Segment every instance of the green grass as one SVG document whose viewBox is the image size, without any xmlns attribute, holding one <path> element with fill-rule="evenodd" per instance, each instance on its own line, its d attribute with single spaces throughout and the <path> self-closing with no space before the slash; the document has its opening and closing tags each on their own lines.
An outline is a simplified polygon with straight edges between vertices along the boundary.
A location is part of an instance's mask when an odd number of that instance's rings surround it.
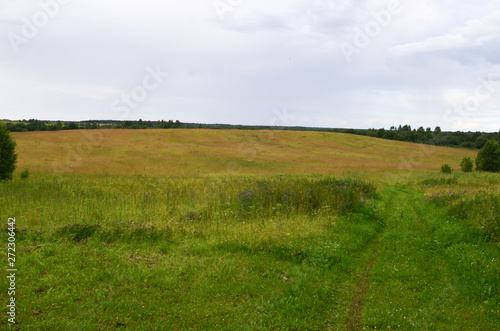
<svg viewBox="0 0 500 331">
<path fill-rule="evenodd" d="M 385 217 L 387 226 L 383 236 L 383 244 L 378 261 L 372 273 L 372 283 L 363 318 L 367 329 L 386 329 L 390 328 L 436 330 L 463 328 L 469 330 L 490 330 L 498 327 L 499 317 L 499 296 L 500 282 L 498 278 L 500 271 L 498 246 L 488 239 L 486 235 L 468 224 L 465 220 L 455 218 L 444 209 L 430 204 L 424 200 L 421 192 L 407 189 L 388 188 L 384 193 Z"/>
<path fill-rule="evenodd" d="M 183 180 L 150 178 L 144 179 L 140 185 L 150 195 L 145 199 L 145 192 L 129 188 L 138 178 L 66 176 L 57 180 L 51 176 L 33 176 L 28 183 L 20 180 L 2 185 L 2 207 L 9 214 L 17 214 L 18 276 L 19 325 L 28 328 L 73 329 L 111 329 L 121 326 L 137 329 L 149 329 L 163 325 L 176 329 L 321 329 L 342 324 L 347 317 L 351 290 L 356 284 L 356 277 L 351 276 L 364 265 L 367 258 L 365 251 L 383 227 L 373 206 L 373 186 L 356 180 L 321 177 L 228 178 Z M 106 219 L 85 215 L 90 210 L 108 217 L 137 213 L 137 208 L 149 210 L 147 220 Z M 57 196 L 59 208 L 53 215 L 51 207 L 40 208 L 36 219 L 23 205 L 36 200 L 39 206 L 55 202 L 49 196 Z M 168 197 L 184 207 L 177 209 L 161 208 L 172 204 Z M 44 226 L 41 221 L 51 217 L 51 225 Z M 129 203 L 114 208 L 121 198 Z M 252 192 L 252 199 L 248 199 L 247 192 Z M 200 210 L 185 214 L 185 210 Z M 97 188 L 108 188 L 107 193 Z"/>
<path fill-rule="evenodd" d="M 35 230 L 52 230 L 59 226 L 82 223 L 124 221 L 139 221 L 157 226 L 193 225 L 202 225 L 207 224 L 215 228 L 227 228 L 228 224 L 247 218 L 265 220 L 271 217 L 300 214 L 319 215 L 344 214 L 353 210 L 365 200 L 373 196 L 375 188 L 358 180 L 315 176 L 277 176 L 265 178 L 237 177 L 188 178 L 136 176 L 37 175 L 31 180 L 18 180 L 0 186 L 0 203 L 8 207 L 8 211 L 23 221 L 23 227 Z"/>
<path fill-rule="evenodd" d="M 2 212 L 17 219 L 17 278 L 18 326 L 27 329 L 159 329 L 167 325 L 172 329 L 272 330 L 276 329 L 341 330 L 357 324 L 366 328 L 469 329 L 494 329 L 499 323 L 499 250 L 493 239 L 480 224 L 429 198 L 429 192 L 476 187 L 488 182 L 488 200 L 469 192 L 467 197 L 472 215 L 484 209 L 486 201 L 498 204 L 498 177 L 475 173 L 455 176 L 414 174 L 404 182 L 370 184 L 358 179 L 315 176 L 235 177 L 194 177 L 188 178 L 141 176 L 66 175 L 60 176 L 34 174 L 27 180 L 16 179 L 0 186 Z M 358 309 L 360 321 L 351 321 Z M 7 279 L 3 277 L 0 286 L 7 288 Z M 7 300 L 6 292 L 1 292 L 0 299 Z M 365 304 L 360 307 L 353 303 L 357 300 Z"/>
<path fill-rule="evenodd" d="M 49 330 L 113 330 L 117 328 L 135 330 L 167 329 L 180 330 L 347 330 L 351 329 L 492 330 L 500 326 L 500 263 L 499 241 L 500 175 L 483 173 L 439 174 L 439 166 L 447 161 L 454 167 L 465 156 L 461 150 L 441 149 L 426 150 L 424 162 L 401 166 L 400 159 L 418 157 L 419 145 L 324 133 L 201 131 L 166 130 L 130 131 L 115 131 L 94 147 L 66 173 L 52 173 L 51 162 L 66 158 L 64 143 L 73 148 L 81 142 L 81 132 L 18 134 L 21 169 L 29 167 L 30 175 L 22 180 L 18 174 L 13 181 L 0 183 L 0 208 L 5 224 L 8 217 L 16 217 L 16 279 L 17 325 L 8 324 L 4 304 L 0 324 L 4 329 Z M 256 155 L 241 155 L 237 145 L 244 141 L 250 142 Z M 8 278 L 0 277 L 0 302 L 7 302 Z M 369 172 L 329 175 L 349 169 Z M 7 244 L 7 230 L 3 225 L 2 240 Z"/>
</svg>

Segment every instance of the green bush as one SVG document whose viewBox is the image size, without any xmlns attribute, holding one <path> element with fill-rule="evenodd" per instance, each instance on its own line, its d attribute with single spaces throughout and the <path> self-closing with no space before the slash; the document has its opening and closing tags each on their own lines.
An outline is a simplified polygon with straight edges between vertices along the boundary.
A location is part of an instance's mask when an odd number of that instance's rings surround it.
<svg viewBox="0 0 500 331">
<path fill-rule="evenodd" d="M 466 157 L 461 161 L 460 166 L 462 171 L 465 172 L 472 172 L 473 168 L 473 161 L 470 157 Z"/>
<path fill-rule="evenodd" d="M 451 166 L 450 166 L 447 164 L 443 164 L 441 167 L 441 171 L 442 173 L 451 174 L 453 170 L 452 170 Z"/>
<path fill-rule="evenodd" d="M 27 179 L 29 177 L 30 173 L 28 169 L 29 168 L 25 168 L 20 174 L 21 179 Z"/>
</svg>

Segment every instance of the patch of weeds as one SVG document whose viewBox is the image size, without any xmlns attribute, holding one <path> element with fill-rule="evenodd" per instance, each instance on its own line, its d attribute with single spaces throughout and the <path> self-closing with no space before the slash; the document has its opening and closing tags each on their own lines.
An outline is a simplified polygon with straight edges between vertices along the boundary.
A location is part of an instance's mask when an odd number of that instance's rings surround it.
<svg viewBox="0 0 500 331">
<path fill-rule="evenodd" d="M 466 219 L 471 216 L 470 205 L 466 202 L 468 201 L 460 200 L 455 203 L 449 205 L 448 210 L 450 214 L 454 220 L 462 220 Z"/>
<path fill-rule="evenodd" d="M 307 252 L 303 249 L 301 245 L 290 243 L 287 245 L 278 244 L 272 241 L 256 244 L 248 243 L 243 244 L 238 242 L 226 242 L 218 245 L 215 247 L 219 250 L 227 251 L 232 253 L 245 254 L 255 256 L 262 255 L 266 255 L 280 261 L 285 261 L 300 264 L 307 258 Z"/>
<path fill-rule="evenodd" d="M 177 230 L 184 235 L 189 234 L 195 237 L 204 237 L 205 233 L 204 229 L 205 229 L 209 218 L 206 215 L 192 211 L 177 219 L 177 221 L 172 221 L 168 223 L 168 228 L 172 230 L 173 229 Z"/>
<path fill-rule="evenodd" d="M 485 223 L 483 228 L 484 230 L 492 240 L 498 243 L 500 242 L 500 215 L 496 214 L 494 217 L 486 219 Z"/>
<path fill-rule="evenodd" d="M 16 239 L 17 240 L 22 240 L 26 239 L 29 233 L 28 229 L 27 228 L 19 229 L 15 226 L 13 228 L 8 225 L 5 225 L 2 230 L 3 230 L 4 235 L 6 238 L 10 235 L 8 234 L 13 232 Z"/>
<path fill-rule="evenodd" d="M 422 181 L 422 185 L 427 186 L 433 186 L 450 185 L 457 184 L 458 180 L 457 176 L 451 176 L 453 177 L 445 176 L 447 177 L 433 178 L 426 179 Z"/>
<path fill-rule="evenodd" d="M 172 234 L 172 230 L 170 226 L 158 227 L 149 223 L 144 223 L 141 221 L 128 220 L 130 221 L 119 221 L 115 220 L 111 225 L 106 227 L 101 233 L 101 237 L 108 242 L 124 239 L 126 240 L 145 241 L 155 241 L 161 239 L 170 238 Z"/>
<path fill-rule="evenodd" d="M 440 206 L 447 206 L 458 200 L 462 198 L 464 194 L 464 192 L 462 192 L 450 190 L 451 191 L 447 191 L 432 193 L 425 194 L 425 199 L 426 201 L 430 201 Z"/>
<path fill-rule="evenodd" d="M 329 238 L 325 238 L 306 249 L 305 254 L 305 262 L 314 267 L 322 270 L 325 269 L 330 269 L 341 261 L 341 256 L 338 252 L 340 244 L 336 242 Z"/>
<path fill-rule="evenodd" d="M 181 221 L 182 221 L 190 223 L 202 221 L 204 218 L 202 215 L 193 211 L 190 212 L 181 217 Z"/>
<path fill-rule="evenodd" d="M 500 195 L 481 190 L 473 192 L 463 191 L 455 191 L 451 190 L 446 192 L 439 192 L 425 195 L 425 200 L 432 202 L 439 206 L 444 206 L 453 220 L 464 220 L 469 219 L 477 228 L 481 228 L 484 233 L 492 240 L 496 242 L 500 242 Z"/>
<path fill-rule="evenodd" d="M 258 215 L 263 218 L 279 215 L 301 214 L 318 215 L 316 214 L 329 215 L 335 213 L 346 215 L 364 205 L 367 200 L 374 198 L 376 189 L 373 185 L 356 180 L 327 178 L 318 179 L 304 178 L 293 179 L 285 177 L 260 180 L 247 184 L 245 188 L 237 194 L 236 201 L 238 201 L 238 213 L 243 217 Z"/>
<path fill-rule="evenodd" d="M 98 222 L 97 224 L 73 224 L 61 227 L 55 231 L 56 233 L 61 236 L 78 242 L 86 239 L 90 237 L 102 227 Z"/>
<path fill-rule="evenodd" d="M 254 202 L 255 194 L 251 192 L 253 191 L 247 190 L 244 191 L 239 193 L 238 196 L 238 200 L 240 208 L 240 212 L 250 212 L 252 206 Z"/>
<path fill-rule="evenodd" d="M 25 168 L 22 172 L 21 170 L 20 177 L 22 179 L 27 179 L 30 175 L 29 169 L 27 168 Z"/>
<path fill-rule="evenodd" d="M 425 195 L 425 200 L 430 201 L 434 203 L 439 206 L 444 206 L 447 210 L 449 215 L 455 220 L 463 220 L 469 218 L 471 215 L 471 210 L 473 207 L 467 197 L 468 191 L 455 191 L 451 190 L 444 192 L 430 193 Z"/>
</svg>

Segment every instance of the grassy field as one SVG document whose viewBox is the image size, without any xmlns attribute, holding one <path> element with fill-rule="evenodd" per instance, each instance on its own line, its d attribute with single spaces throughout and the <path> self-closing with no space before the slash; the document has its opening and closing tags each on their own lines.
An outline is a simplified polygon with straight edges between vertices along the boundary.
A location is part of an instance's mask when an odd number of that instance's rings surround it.
<svg viewBox="0 0 500 331">
<path fill-rule="evenodd" d="M 422 170 L 439 169 L 444 162 L 457 169 L 463 157 L 476 157 L 477 151 L 429 146 L 346 134 L 310 132 L 222 130 L 181 130 L 106 130 L 14 133 L 19 153 L 19 169 L 28 168 L 34 172 L 92 174 L 135 175 L 178 176 L 216 174 L 265 175 L 282 174 L 325 174 L 355 172 L 383 172 L 403 170 Z"/>
<path fill-rule="evenodd" d="M 112 330 L 118 328 L 136 330 L 330 330 L 385 329 L 456 330 L 495 330 L 500 323 L 500 250 L 500 178 L 499 174 L 471 173 L 439 174 L 441 164 L 448 163 L 455 168 L 464 156 L 476 157 L 473 151 L 432 147 L 340 134 L 292 132 L 184 130 L 103 131 L 101 136 L 89 136 L 90 132 L 23 133 L 14 135 L 18 143 L 19 169 L 30 168 L 31 177 L 0 184 L 0 209 L 6 224 L 8 217 L 16 217 L 16 279 L 17 325 L 1 319 L 2 328 L 34 330 Z M 0 302 L 8 302 L 7 290 L 1 290 Z M 8 278 L 1 277 L 0 287 L 8 289 Z M 7 229 L 2 237 L 7 244 Z"/>
</svg>

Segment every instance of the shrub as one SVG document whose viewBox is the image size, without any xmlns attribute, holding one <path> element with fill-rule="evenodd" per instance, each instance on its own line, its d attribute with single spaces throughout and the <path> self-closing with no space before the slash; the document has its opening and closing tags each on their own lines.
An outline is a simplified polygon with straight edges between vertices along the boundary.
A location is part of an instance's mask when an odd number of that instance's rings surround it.
<svg viewBox="0 0 500 331">
<path fill-rule="evenodd" d="M 483 147 L 479 152 L 476 159 L 476 166 L 477 170 L 483 171 L 496 172 L 500 172 L 500 146 L 498 142 L 493 140 L 489 140 Z"/>
<path fill-rule="evenodd" d="M 442 173 L 451 174 L 453 170 L 452 169 L 448 164 L 443 164 L 441 167 L 441 171 Z"/>
<path fill-rule="evenodd" d="M 470 157 L 466 157 L 461 161 L 460 166 L 462 171 L 465 172 L 472 172 L 473 168 L 473 161 Z"/>
<path fill-rule="evenodd" d="M 23 170 L 20 174 L 21 179 L 27 179 L 29 177 L 30 173 L 28 169 L 29 168 L 27 168 Z"/>
</svg>

